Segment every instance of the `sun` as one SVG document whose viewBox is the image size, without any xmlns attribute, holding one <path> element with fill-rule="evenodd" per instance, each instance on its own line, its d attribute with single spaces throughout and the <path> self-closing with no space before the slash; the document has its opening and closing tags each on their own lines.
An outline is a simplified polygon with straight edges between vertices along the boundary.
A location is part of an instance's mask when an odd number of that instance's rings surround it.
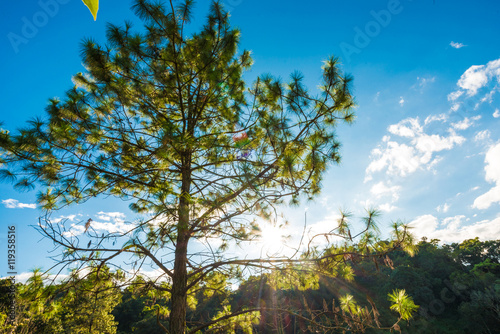
<svg viewBox="0 0 500 334">
<path fill-rule="evenodd" d="M 285 244 L 287 232 L 285 227 L 281 226 L 277 226 L 268 224 L 264 224 L 266 225 L 261 226 L 261 232 L 260 237 L 258 241 L 264 254 L 271 255 L 277 255 L 282 253 L 286 246 Z"/>
</svg>

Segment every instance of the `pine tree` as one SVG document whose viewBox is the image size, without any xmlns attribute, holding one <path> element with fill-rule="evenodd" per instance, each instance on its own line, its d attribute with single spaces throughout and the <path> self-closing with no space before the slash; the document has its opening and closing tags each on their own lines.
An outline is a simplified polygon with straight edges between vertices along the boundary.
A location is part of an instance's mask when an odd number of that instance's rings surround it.
<svg viewBox="0 0 500 334">
<path fill-rule="evenodd" d="M 259 232 L 254 216 L 270 217 L 276 205 L 286 203 L 297 205 L 301 199 L 312 199 L 320 192 L 322 177 L 328 166 L 340 162 L 340 144 L 335 134 L 336 125 L 354 121 L 354 100 L 350 92 L 351 77 L 341 74 L 338 59 L 332 57 L 324 62 L 322 83 L 317 97 L 307 91 L 298 72 L 293 73 L 288 83 L 268 75 L 260 76 L 251 86 L 244 83 L 243 72 L 253 64 L 249 50 L 238 53 L 239 31 L 230 26 L 228 14 L 218 2 L 212 2 L 206 22 L 199 32 L 186 36 L 185 29 L 191 19 L 193 0 L 186 0 L 179 5 L 138 0 L 133 5 L 134 12 L 144 21 L 145 29 L 138 34 L 127 21 L 123 26 L 109 25 L 107 31 L 108 44 L 103 47 L 91 39 L 84 41 L 82 48 L 83 62 L 89 72 L 74 75 L 74 85 L 63 100 L 52 99 L 46 109 L 49 119 L 35 119 L 13 136 L 5 131 L 0 135 L 1 162 L 7 165 L 0 176 L 13 182 L 16 189 L 33 189 L 37 183 L 42 189 L 37 200 L 48 213 L 95 197 L 112 196 L 130 201 L 130 209 L 149 218 L 136 222 L 130 232 L 101 235 L 94 231 L 90 219 L 85 226 L 86 234 L 96 240 L 85 247 L 48 218 L 40 226 L 42 232 L 66 249 L 60 262 L 83 261 L 109 262 L 121 254 L 136 255 L 135 271 L 148 259 L 162 272 L 167 283 L 157 280 L 145 281 L 145 285 L 169 296 L 171 309 L 157 312 L 159 325 L 173 333 L 185 333 L 188 301 L 191 291 L 215 271 L 230 277 L 241 273 L 241 268 L 271 268 L 292 271 L 295 265 L 306 262 L 311 270 L 321 270 L 340 275 L 347 268 L 334 269 L 348 253 L 370 256 L 410 243 L 404 226 L 395 225 L 395 239 L 384 248 L 376 243 L 374 220 L 369 218 L 360 244 L 355 246 L 345 219 L 333 233 L 347 240 L 343 248 L 331 248 L 319 260 L 320 252 L 311 250 L 293 259 L 236 259 L 224 256 L 227 245 L 253 240 Z M 193 241 L 216 240 L 222 241 L 217 249 L 208 248 L 209 252 L 191 251 Z M 160 323 L 160 315 L 169 317 L 169 326 Z M 234 317 L 255 310 L 235 310 Z M 229 311 L 219 319 L 226 322 L 233 314 Z M 127 242 L 114 246 L 118 237 L 126 238 Z M 173 258 L 172 264 L 163 260 L 167 254 Z"/>
<path fill-rule="evenodd" d="M 117 325 L 111 312 L 121 299 L 121 295 L 118 290 L 114 288 L 121 279 L 122 274 L 119 272 L 112 274 L 107 266 L 98 267 L 92 265 L 86 268 L 86 275 L 81 275 L 81 271 L 75 270 L 71 273 L 68 279 L 60 286 L 63 296 L 61 300 L 63 307 L 60 316 L 62 320 L 63 326 L 67 332 L 78 334 L 115 334 Z"/>
</svg>

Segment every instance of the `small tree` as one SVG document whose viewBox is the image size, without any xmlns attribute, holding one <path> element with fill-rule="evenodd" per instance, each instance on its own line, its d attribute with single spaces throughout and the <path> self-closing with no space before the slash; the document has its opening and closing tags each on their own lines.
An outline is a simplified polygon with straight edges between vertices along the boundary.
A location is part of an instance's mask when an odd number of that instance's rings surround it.
<svg viewBox="0 0 500 334">
<path fill-rule="evenodd" d="M 63 296 L 60 302 L 63 306 L 61 314 L 64 330 L 77 334 L 85 334 L 91 333 L 102 334 L 116 334 L 116 324 L 111 313 L 116 305 L 120 302 L 121 294 L 115 288 L 116 283 L 120 281 L 122 274 L 119 272 L 115 273 L 111 273 L 108 267 L 87 266 L 85 277 L 81 275 L 82 271 L 74 270 L 67 281 L 62 285 L 63 291 Z"/>
<path fill-rule="evenodd" d="M 171 333 L 185 333 L 188 296 L 215 271 L 229 277 L 241 275 L 241 268 L 271 269 L 292 272 L 299 267 L 335 275 L 349 272 L 344 259 L 348 256 L 376 256 L 398 247 L 412 245 L 404 226 L 395 225 L 395 239 L 383 247 L 377 246 L 376 228 L 373 211 L 367 217 L 365 229 L 358 240 L 352 236 L 345 216 L 328 235 L 343 238 L 345 243 L 324 253 L 311 248 L 304 254 L 291 257 L 239 259 L 226 256 L 223 251 L 231 244 L 251 241 L 257 237 L 259 229 L 254 216 L 269 218 L 276 206 L 288 199 L 290 205 L 298 205 L 301 198 L 312 199 L 320 192 L 322 177 L 328 166 L 340 162 L 339 144 L 334 132 L 338 123 L 352 123 L 354 102 L 349 89 L 351 78 L 342 74 L 334 56 L 324 62 L 322 83 L 318 97 L 310 94 L 302 82 L 302 75 L 296 72 L 287 83 L 268 75 L 260 76 L 253 85 L 247 87 L 241 74 L 253 64 L 249 52 L 243 51 L 237 55 L 240 32 L 230 27 L 227 14 L 218 2 L 213 2 L 205 24 L 199 32 L 186 37 L 185 28 L 190 21 L 194 1 L 188 0 L 176 7 L 171 0 L 166 4 L 137 0 L 132 8 L 145 23 L 143 33 L 133 33 L 130 22 L 121 27 L 110 24 L 107 31 L 108 45 L 102 47 L 89 38 L 82 45 L 83 61 L 89 72 L 74 76 L 75 86 L 68 91 L 63 102 L 53 98 L 47 108 L 48 118 L 31 120 L 26 128 L 13 135 L 3 132 L 0 141 L 2 160 L 9 168 L 2 170 L 2 176 L 13 181 L 17 189 L 32 189 L 37 181 L 42 188 L 37 200 L 48 214 L 40 225 L 41 231 L 66 250 L 60 260 L 62 265 L 82 261 L 110 262 L 121 254 L 133 254 L 132 271 L 137 272 L 147 259 L 163 273 L 155 280 L 146 280 L 144 284 L 168 296 L 171 308 L 157 312 L 169 317 L 169 325 L 158 324 Z M 70 231 L 50 221 L 50 212 L 65 206 L 84 202 L 93 197 L 109 195 L 128 200 L 132 210 L 147 217 L 125 233 L 100 234 L 95 231 L 90 220 L 84 225 L 87 236 L 94 239 L 87 247 L 68 235 Z M 228 310 L 207 324 L 196 326 L 192 331 L 259 310 Z M 205 252 L 193 246 L 195 239 L 200 242 L 217 240 L 219 247 L 211 247 L 209 242 Z M 126 239 L 114 246 L 119 237 Z"/>
</svg>

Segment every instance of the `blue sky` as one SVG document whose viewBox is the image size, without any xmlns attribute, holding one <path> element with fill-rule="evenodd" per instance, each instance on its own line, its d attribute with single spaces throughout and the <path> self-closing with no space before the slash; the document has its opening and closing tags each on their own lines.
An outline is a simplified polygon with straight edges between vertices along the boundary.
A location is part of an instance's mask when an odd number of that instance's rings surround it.
<svg viewBox="0 0 500 334">
<path fill-rule="evenodd" d="M 320 82 L 322 60 L 333 54 L 340 57 L 344 71 L 354 76 L 353 88 L 357 103 L 357 120 L 353 126 L 339 126 L 338 133 L 342 145 L 343 160 L 341 166 L 332 166 L 326 175 L 322 194 L 315 203 L 308 203 L 294 210 L 284 209 L 291 226 L 285 233 L 296 237 L 302 227 L 305 208 L 312 231 L 325 231 L 334 226 L 339 207 L 351 210 L 358 218 L 366 207 L 379 207 L 383 213 L 380 223 L 382 230 L 393 220 L 401 219 L 413 225 L 415 234 L 448 242 L 456 242 L 477 236 L 483 239 L 500 239 L 500 80 L 500 3 L 493 0 L 466 1 L 462 0 L 362 0 L 354 1 L 321 0 L 306 2 L 300 1 L 224 0 L 232 15 L 232 23 L 242 31 L 241 49 L 251 49 L 255 64 L 245 77 L 250 81 L 267 72 L 286 79 L 296 69 L 303 73 L 307 84 L 313 91 Z M 20 2 L 1 2 L 0 7 L 0 68 L 2 78 L 0 99 L 2 128 L 12 131 L 30 118 L 43 115 L 47 99 L 56 96 L 62 97 L 71 86 L 71 76 L 83 70 L 79 54 L 81 39 L 89 36 L 103 43 L 106 23 L 120 24 L 125 19 L 141 24 L 132 14 L 129 1 L 102 0 L 96 22 L 80 0 L 26 1 Z M 34 192 L 20 193 L 13 190 L 10 184 L 0 183 L 0 240 L 4 245 L 8 225 L 16 224 L 18 229 L 18 272 L 25 272 L 35 267 L 49 268 L 53 263 L 48 258 L 52 245 L 29 225 L 36 225 L 41 212 L 36 208 Z M 113 199 L 98 199 L 83 205 L 54 213 L 53 218 L 65 217 L 76 225 L 91 217 L 104 230 L 123 229 L 136 217 L 127 210 L 128 203 Z M 192 29 L 203 23 L 208 3 L 198 1 Z M 5 273 L 5 256 L 0 256 L 0 277 Z"/>
</svg>

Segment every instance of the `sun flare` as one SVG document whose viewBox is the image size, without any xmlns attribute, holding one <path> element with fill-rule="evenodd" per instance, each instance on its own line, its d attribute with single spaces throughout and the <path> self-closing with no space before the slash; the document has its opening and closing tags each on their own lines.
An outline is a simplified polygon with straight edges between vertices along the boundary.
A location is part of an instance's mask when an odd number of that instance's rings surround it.
<svg viewBox="0 0 500 334">
<path fill-rule="evenodd" d="M 285 247 L 285 241 L 287 233 L 286 228 L 282 226 L 266 225 L 261 227 L 261 235 L 259 239 L 259 242 L 263 251 L 269 254 L 276 255 L 274 254 L 282 253 Z"/>
</svg>

